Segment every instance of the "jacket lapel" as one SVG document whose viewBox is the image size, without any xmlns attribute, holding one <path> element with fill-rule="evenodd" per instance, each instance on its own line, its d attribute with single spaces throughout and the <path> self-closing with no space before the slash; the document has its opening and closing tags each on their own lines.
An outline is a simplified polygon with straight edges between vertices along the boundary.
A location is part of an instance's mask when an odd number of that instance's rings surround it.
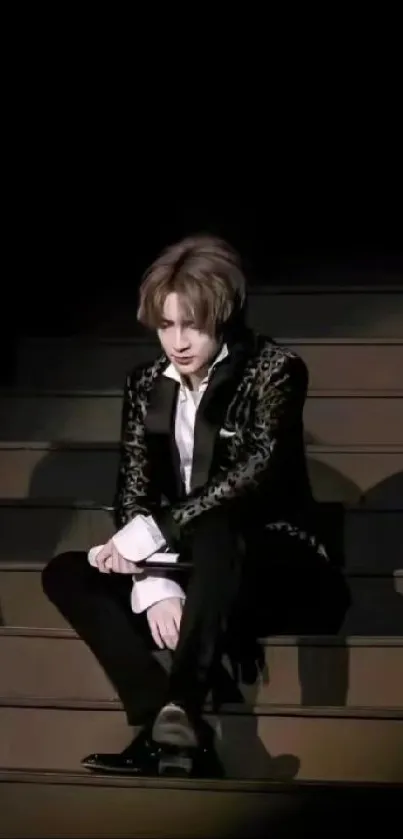
<svg viewBox="0 0 403 839">
<path fill-rule="evenodd" d="M 197 411 L 194 434 L 194 444 L 191 483 L 191 493 L 205 485 L 208 480 L 213 462 L 215 447 L 219 431 L 223 424 L 230 403 L 240 382 L 243 370 L 251 352 L 250 342 L 243 342 L 230 348 L 230 353 L 213 371 L 207 388 L 203 395 Z"/>
<path fill-rule="evenodd" d="M 152 383 L 145 419 L 145 424 L 150 464 L 155 477 L 154 479 L 168 499 L 172 500 L 182 496 L 184 491 L 181 475 L 179 455 L 175 440 L 175 414 L 179 384 L 171 379 L 160 374 Z"/>
</svg>

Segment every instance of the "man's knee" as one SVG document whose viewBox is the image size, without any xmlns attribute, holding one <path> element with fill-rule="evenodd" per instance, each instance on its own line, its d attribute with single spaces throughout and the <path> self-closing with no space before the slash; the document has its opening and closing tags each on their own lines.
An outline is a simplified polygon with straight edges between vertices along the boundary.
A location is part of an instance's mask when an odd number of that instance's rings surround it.
<svg viewBox="0 0 403 839">
<path fill-rule="evenodd" d="M 204 512 L 195 519 L 191 527 L 191 544 L 198 543 L 208 544 L 214 552 L 214 547 L 220 544 L 238 544 L 239 538 L 239 522 L 236 517 L 231 516 L 229 510 L 225 507 L 219 507 Z"/>
<path fill-rule="evenodd" d="M 69 582 L 74 575 L 75 580 L 83 567 L 86 560 L 86 556 L 84 552 L 66 552 L 54 556 L 47 564 L 42 571 L 41 577 L 42 587 L 45 594 L 51 601 L 57 597 L 58 592 L 65 590 L 69 586 Z"/>
</svg>

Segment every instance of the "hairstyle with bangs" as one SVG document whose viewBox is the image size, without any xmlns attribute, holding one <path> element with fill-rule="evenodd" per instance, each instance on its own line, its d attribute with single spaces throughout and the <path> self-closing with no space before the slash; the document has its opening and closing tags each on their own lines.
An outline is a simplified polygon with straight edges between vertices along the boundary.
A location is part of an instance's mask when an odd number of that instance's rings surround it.
<svg viewBox="0 0 403 839">
<path fill-rule="evenodd" d="M 138 321 L 150 329 L 159 329 L 163 321 L 163 310 L 166 297 L 169 293 L 176 292 L 179 296 L 184 316 L 193 320 L 197 329 L 212 335 L 217 335 L 229 329 L 232 324 L 243 321 L 246 293 L 246 283 L 239 254 L 225 240 L 212 236 L 199 234 L 194 236 L 187 237 L 165 249 L 144 273 L 139 293 Z"/>
</svg>

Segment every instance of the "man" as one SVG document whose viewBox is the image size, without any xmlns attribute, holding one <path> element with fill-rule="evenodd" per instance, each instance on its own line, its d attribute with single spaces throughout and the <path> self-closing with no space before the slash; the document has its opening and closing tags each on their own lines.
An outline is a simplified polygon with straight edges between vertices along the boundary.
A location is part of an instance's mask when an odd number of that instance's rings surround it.
<svg viewBox="0 0 403 839">
<path fill-rule="evenodd" d="M 55 556 L 43 572 L 44 591 L 94 653 L 119 694 L 130 725 L 142 725 L 141 731 L 122 754 L 95 754 L 83 759 L 83 766 L 96 771 L 150 774 L 167 771 L 203 776 L 216 775 L 222 771 L 213 747 L 213 732 L 201 717 L 206 699 L 213 686 L 234 627 L 240 643 L 251 634 L 251 612 L 258 614 L 258 592 L 263 593 L 270 618 L 276 607 L 276 594 L 269 577 L 273 568 L 284 566 L 288 576 L 290 556 L 298 581 L 311 563 L 318 579 L 330 562 L 314 528 L 314 505 L 306 468 L 303 431 L 303 411 L 308 379 L 305 365 L 297 355 L 268 338 L 253 334 L 245 325 L 245 281 L 239 257 L 227 243 L 210 236 L 192 236 L 165 250 L 147 271 L 140 289 L 139 321 L 157 331 L 163 353 L 155 360 L 137 368 L 127 376 L 123 406 L 121 451 L 116 498 L 116 533 L 106 546 L 96 546 L 87 554 L 73 553 Z M 153 650 L 165 647 L 172 651 L 172 665 L 168 676 L 153 655 Z M 297 581 L 290 603 L 305 597 Z M 307 611 L 317 595 L 311 585 Z"/>
</svg>

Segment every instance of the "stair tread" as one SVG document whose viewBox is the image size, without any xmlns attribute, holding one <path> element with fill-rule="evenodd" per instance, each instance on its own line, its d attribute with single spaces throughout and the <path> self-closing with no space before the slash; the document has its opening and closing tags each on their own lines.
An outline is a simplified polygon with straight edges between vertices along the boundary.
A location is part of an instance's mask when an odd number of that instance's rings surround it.
<svg viewBox="0 0 403 839">
<path fill-rule="evenodd" d="M 238 779 L 307 780 L 339 780 L 403 782 L 403 768 L 401 757 L 403 742 L 403 719 L 330 717 L 322 716 L 296 716 L 283 714 L 263 715 L 242 715 L 220 714 L 219 718 L 208 715 L 217 731 L 217 748 L 224 762 L 228 776 Z M 2 706 L 0 710 L 0 765 L 4 768 L 80 771 L 82 756 L 93 752 L 119 751 L 126 746 L 131 736 L 123 711 L 40 708 Z"/>
<path fill-rule="evenodd" d="M 222 709 L 225 713 L 269 715 L 375 718 L 403 719 L 403 637 L 382 638 L 354 637 L 343 639 L 332 636 L 296 638 L 290 635 L 260 638 L 261 665 L 245 678 L 239 678 L 236 689 L 222 697 Z M 122 707 L 116 690 L 86 645 L 71 629 L 61 633 L 32 630 L 28 632 L 20 629 L 10 632 L 4 627 L 0 633 L 0 669 L 3 675 L 0 690 L 0 706 L 40 708 L 118 710 Z M 169 657 L 165 651 L 156 655 L 163 667 L 169 667 Z"/>
</svg>

